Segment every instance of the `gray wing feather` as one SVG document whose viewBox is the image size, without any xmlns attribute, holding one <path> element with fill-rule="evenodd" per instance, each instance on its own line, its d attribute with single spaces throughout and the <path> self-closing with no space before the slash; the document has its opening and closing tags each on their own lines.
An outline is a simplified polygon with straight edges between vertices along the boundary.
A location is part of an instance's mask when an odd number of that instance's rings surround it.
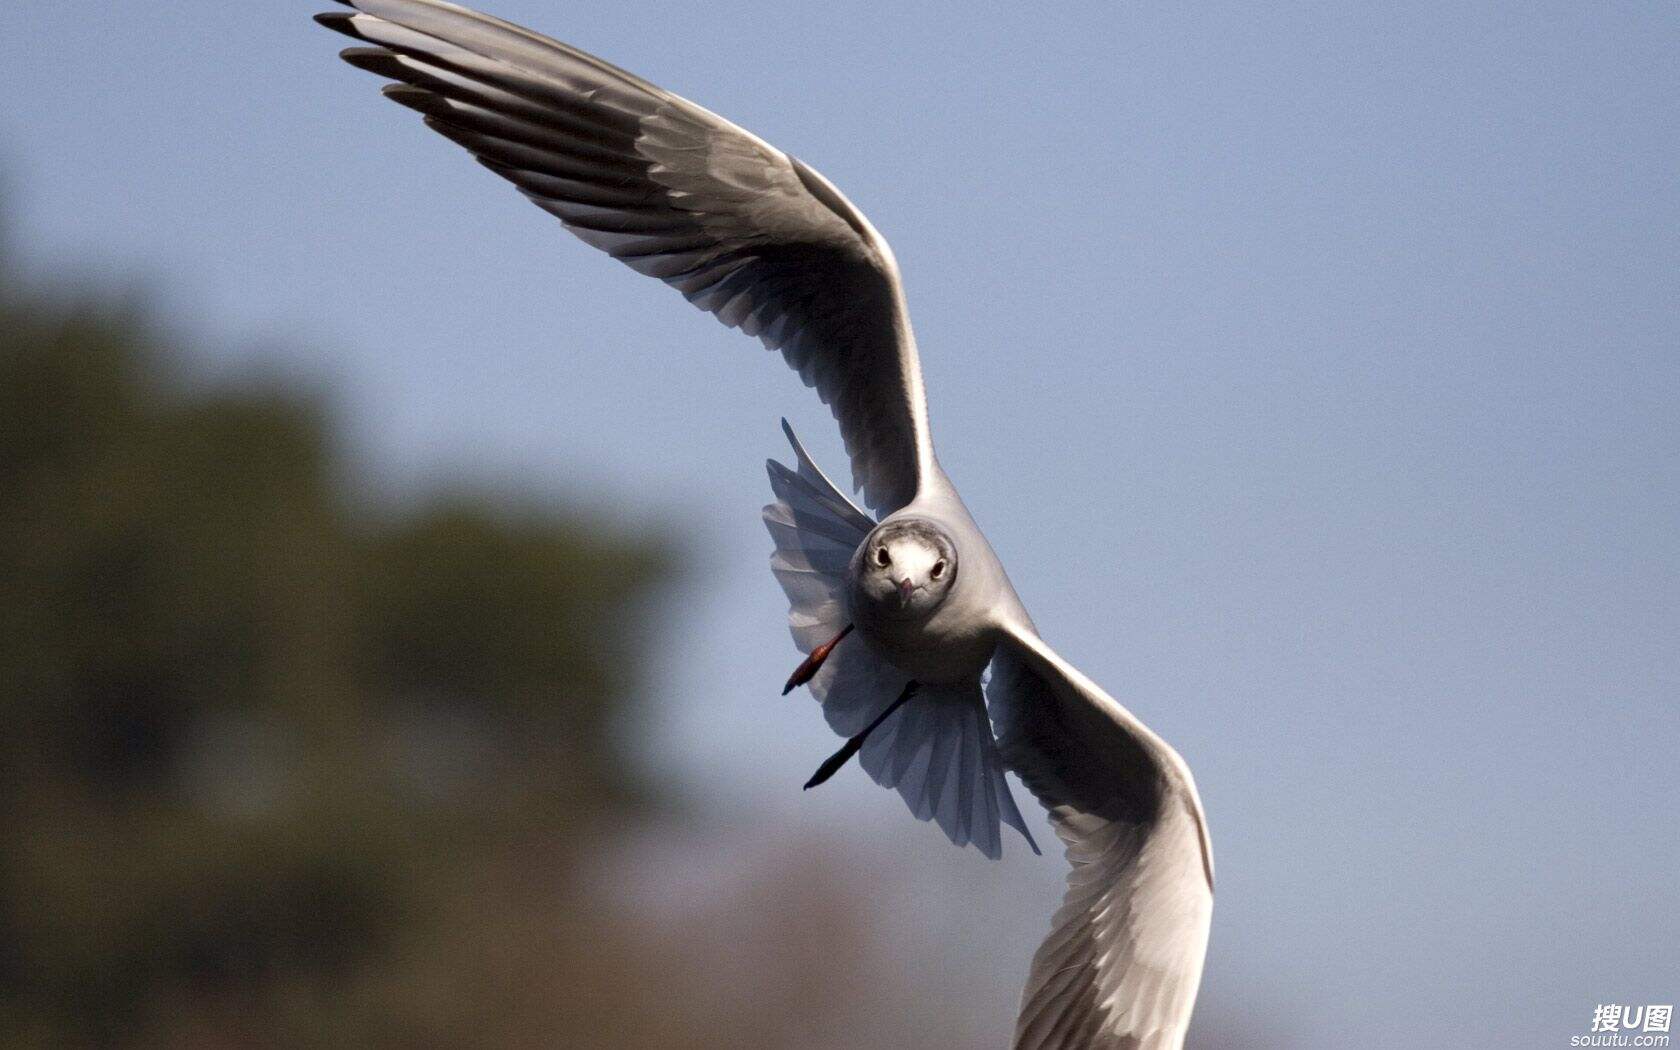
<svg viewBox="0 0 1680 1050">
<path fill-rule="evenodd" d="M 844 600 L 845 577 L 851 557 L 875 523 L 847 499 L 814 464 L 784 419 L 782 426 L 797 456 L 797 469 L 791 469 L 773 460 L 767 462 L 769 481 L 778 501 L 763 508 L 763 518 L 776 548 L 771 559 L 772 570 L 790 601 L 790 628 L 800 651 L 808 653 L 833 639 L 848 623 Z M 812 688 L 827 691 L 827 680 L 819 675 Z M 842 666 L 830 657 L 836 671 Z M 860 731 L 866 721 L 850 732 Z"/>
<path fill-rule="evenodd" d="M 1011 628 L 994 657 L 989 692 L 1004 757 L 1049 811 L 1071 866 L 1066 897 L 1033 961 L 1017 1024 L 1014 1050 L 1181 1050 L 1199 986 L 1211 918 L 1213 869 L 1204 818 L 1191 774 L 1177 754 L 1110 697 L 1048 648 L 1029 628 Z"/>
<path fill-rule="evenodd" d="M 693 303 L 776 349 L 832 409 L 839 423 L 857 482 L 869 506 L 885 514 L 910 502 L 924 483 L 940 478 L 928 433 L 922 381 L 896 262 L 889 247 L 858 210 L 816 171 L 715 114 L 584 52 L 518 27 L 438 0 L 340 0 L 356 12 L 319 15 L 322 24 L 375 46 L 348 49 L 346 61 L 398 82 L 385 90 L 390 98 L 423 114 L 429 126 L 462 146 L 585 241 L 638 271 L 672 285 Z"/>
</svg>

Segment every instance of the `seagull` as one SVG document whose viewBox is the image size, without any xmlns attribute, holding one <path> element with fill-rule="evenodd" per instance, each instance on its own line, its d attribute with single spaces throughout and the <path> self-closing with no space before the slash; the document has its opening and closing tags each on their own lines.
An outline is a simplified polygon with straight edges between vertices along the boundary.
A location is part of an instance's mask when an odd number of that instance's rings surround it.
<svg viewBox="0 0 1680 1050">
<path fill-rule="evenodd" d="M 954 843 L 1001 857 L 1001 824 L 1015 828 L 1037 852 L 1003 772 L 1011 769 L 1047 810 L 1071 865 L 1066 896 L 1031 964 L 1014 1034 L 1014 1050 L 1180 1050 L 1200 984 L 1211 918 L 1214 868 L 1206 822 L 1190 769 L 1173 748 L 1042 640 L 998 559 L 934 455 L 920 367 L 899 270 L 890 246 L 858 208 L 817 171 L 733 123 L 588 53 L 504 21 L 438 0 L 338 0 L 351 10 L 318 15 L 317 21 L 362 43 L 342 53 L 350 64 L 388 79 L 385 96 L 413 110 L 588 244 L 680 291 L 690 302 L 780 353 L 834 413 L 866 513 L 818 468 L 784 419 L 795 465 L 767 464 L 775 500 L 762 512 L 773 541 L 772 569 L 788 596 L 792 637 L 804 655 L 783 693 L 807 685 L 845 746 L 819 768 L 806 788 L 825 780 L 854 757 L 876 783 L 897 791 L 917 818 L 934 821 Z"/>
</svg>

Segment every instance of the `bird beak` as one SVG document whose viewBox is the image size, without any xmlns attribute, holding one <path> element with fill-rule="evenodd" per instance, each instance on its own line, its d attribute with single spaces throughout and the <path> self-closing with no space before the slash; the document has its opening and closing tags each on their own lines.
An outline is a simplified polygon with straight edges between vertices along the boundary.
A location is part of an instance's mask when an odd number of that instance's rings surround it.
<svg viewBox="0 0 1680 1050">
<path fill-rule="evenodd" d="M 902 604 L 907 604 L 915 587 L 912 581 L 907 578 L 898 582 L 898 590 Z"/>
</svg>

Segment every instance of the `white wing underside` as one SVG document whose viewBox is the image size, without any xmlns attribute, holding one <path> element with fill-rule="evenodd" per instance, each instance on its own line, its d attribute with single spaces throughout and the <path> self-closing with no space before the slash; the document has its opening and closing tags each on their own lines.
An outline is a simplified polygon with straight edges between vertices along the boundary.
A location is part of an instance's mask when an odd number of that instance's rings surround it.
<svg viewBox="0 0 1680 1050">
<path fill-rule="evenodd" d="M 1008 763 L 1048 809 L 1071 866 L 1064 903 L 1054 916 L 1051 932 L 1034 957 L 1017 1024 L 1014 1050 L 1181 1050 L 1201 978 L 1212 911 L 1212 861 L 1201 808 L 1190 773 L 1176 753 L 1101 690 L 1050 650 L 1030 629 L 1021 628 L 999 647 L 988 688 L 1000 743 Z"/>
<path fill-rule="evenodd" d="M 871 733 L 858 756 L 861 766 L 879 785 L 897 790 L 917 819 L 934 821 L 959 846 L 972 844 L 989 858 L 1001 856 L 1000 822 L 1016 828 L 1037 851 L 1010 791 L 986 710 L 979 679 L 967 683 L 921 686 L 915 696 Z M 848 501 L 816 466 L 785 422 L 784 427 L 797 459 L 797 470 L 769 461 L 770 480 L 778 501 L 764 508 L 764 519 L 776 546 L 771 565 L 790 602 L 790 626 L 797 646 L 806 653 L 836 637 L 848 624 L 843 590 L 850 558 L 875 523 Z M 847 739 L 861 732 L 901 694 L 908 680 L 854 631 L 837 646 L 809 685 L 832 729 Z"/>
</svg>

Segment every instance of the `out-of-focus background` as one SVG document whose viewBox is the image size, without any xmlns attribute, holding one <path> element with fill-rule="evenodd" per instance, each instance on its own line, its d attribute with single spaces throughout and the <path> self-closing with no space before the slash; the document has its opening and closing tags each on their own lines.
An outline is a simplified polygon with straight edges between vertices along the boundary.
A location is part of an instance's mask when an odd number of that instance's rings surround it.
<svg viewBox="0 0 1680 1050">
<path fill-rule="evenodd" d="M 843 464 L 827 414 L 778 362 L 657 286 L 593 254 L 342 65 L 309 6 L 7 3 L 0 10 L 0 1009 L 0 1045 L 23 1047 L 999 1047 L 1029 961 L 1059 896 L 1064 864 L 1011 845 L 999 864 L 954 849 L 854 769 L 810 795 L 797 787 L 834 745 L 809 699 L 776 695 L 795 659 L 757 514 L 785 413 L 832 468 Z M 1669 1003 L 1680 997 L 1680 797 L 1680 13 L 1670 4 L 1048 6 L 709 3 L 704 9 L 497 0 L 491 10 L 599 52 L 752 128 L 833 177 L 893 241 L 909 283 L 942 455 L 1052 643 L 1178 746 L 1198 772 L 1222 877 L 1194 1047 L 1563 1046 L 1604 1002 Z"/>
</svg>

